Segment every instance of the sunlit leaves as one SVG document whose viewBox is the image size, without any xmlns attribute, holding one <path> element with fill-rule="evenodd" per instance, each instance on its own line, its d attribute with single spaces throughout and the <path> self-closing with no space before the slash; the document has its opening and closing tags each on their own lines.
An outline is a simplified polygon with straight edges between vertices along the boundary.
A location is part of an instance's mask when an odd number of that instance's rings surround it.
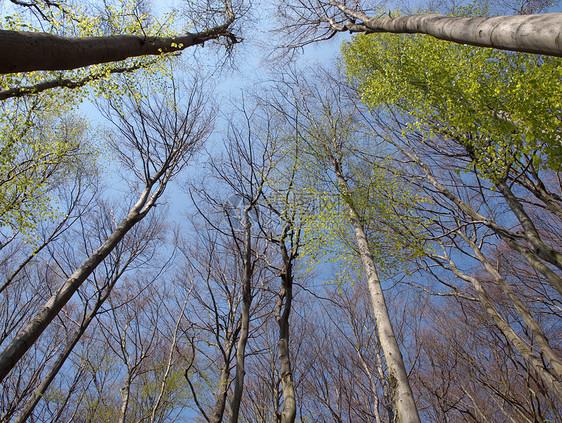
<svg viewBox="0 0 562 423">
<path fill-rule="evenodd" d="M 470 151 L 475 165 L 492 179 L 501 178 L 509 166 L 516 166 L 522 155 L 531 156 L 535 165 L 559 169 L 562 161 L 562 133 L 560 126 L 562 119 L 562 61 L 558 58 L 535 56 L 454 44 L 422 36 L 377 35 L 360 35 L 344 46 L 343 51 L 347 73 L 359 86 L 365 103 L 373 108 L 395 107 L 413 117 L 410 130 L 424 130 L 428 136 L 443 136 L 455 139 Z"/>
<path fill-rule="evenodd" d="M 88 128 L 85 122 L 73 115 L 66 109 L 48 97 L 35 97 L 27 100 L 9 101 L 1 103 L 0 129 L 0 226 L 15 232 L 20 232 L 32 237 L 34 229 L 41 220 L 48 219 L 52 220 L 58 217 L 57 208 L 49 194 L 53 187 L 62 183 L 76 172 L 78 168 L 93 168 L 97 156 L 85 140 Z"/>
<path fill-rule="evenodd" d="M 422 233 L 427 223 L 416 215 L 415 209 L 425 198 L 409 191 L 401 177 L 400 171 L 392 168 L 390 159 L 376 158 L 370 154 L 375 150 L 354 139 L 354 135 L 361 136 L 350 127 L 339 151 L 327 151 L 322 139 L 311 139 L 307 141 L 314 153 L 301 154 L 298 164 L 301 175 L 295 187 L 301 194 L 300 204 L 306 205 L 307 211 L 302 213 L 303 243 L 300 256 L 302 260 L 310 269 L 321 263 L 334 263 L 341 267 L 335 278 L 338 283 L 353 281 L 357 273 L 362 273 L 363 266 L 356 245 L 355 236 L 350 213 L 350 206 L 357 214 L 367 234 L 370 248 L 381 276 L 388 276 L 407 269 L 411 260 L 424 254 L 424 241 Z M 348 186 L 342 187 L 335 176 L 326 157 L 318 157 L 323 149 L 327 155 L 340 155 Z"/>
<path fill-rule="evenodd" d="M 154 92 L 160 90 L 170 74 L 169 56 L 129 59 L 119 64 L 119 69 L 134 68 L 134 72 L 114 72 L 115 64 L 100 64 L 70 71 L 27 72 L 0 76 L 0 90 L 6 92 L 22 91 L 10 99 L 11 93 L 0 105 L 0 225 L 4 230 L 22 232 L 31 238 L 40 220 L 59 218 L 55 203 L 57 199 L 51 198 L 52 187 L 73 175 L 79 167 L 92 167 L 97 156 L 88 140 L 88 125 L 74 113 L 83 100 L 91 95 L 98 98 L 102 97 L 141 96 L 142 87 L 151 86 Z M 158 19 L 152 18 L 139 7 L 139 2 L 129 0 L 122 2 L 105 2 L 98 10 L 90 10 L 83 6 L 60 3 L 61 7 L 51 7 L 45 2 L 38 2 L 37 6 L 41 11 L 42 18 L 30 16 L 25 9 L 14 9 L 12 13 L 1 20 L 0 29 L 49 32 L 59 35 L 84 37 L 117 34 L 167 35 L 176 31 L 174 14 L 167 14 Z M 40 89 L 41 83 L 53 82 L 52 86 L 59 88 Z M 85 82 L 73 87 L 74 80 Z"/>
<path fill-rule="evenodd" d="M 178 31 L 176 13 L 168 13 L 156 18 L 148 15 L 139 5 L 138 1 L 129 0 L 122 2 L 104 2 L 103 6 L 93 11 L 76 5 L 63 4 L 60 8 L 50 7 L 45 3 L 38 3 L 45 18 L 41 20 L 31 19 L 25 14 L 25 10 L 20 14 L 14 13 L 0 21 L 0 29 L 49 32 L 58 35 L 80 37 L 91 37 L 109 35 L 136 34 L 148 37 L 172 35 Z M 40 71 L 0 76 L 0 85 L 3 90 L 13 90 L 19 87 L 32 87 L 47 81 L 67 80 L 76 81 L 88 78 L 89 82 L 81 87 L 70 90 L 62 88 L 55 91 L 52 95 L 64 96 L 66 101 L 81 101 L 91 92 L 89 87 L 94 87 L 96 96 L 123 95 L 119 82 L 111 72 L 118 66 L 113 63 L 104 63 L 68 71 Z M 136 76 L 146 84 L 157 83 L 160 78 L 153 76 L 167 66 L 173 55 L 162 55 L 155 58 L 151 57 L 130 58 L 119 63 L 118 68 L 135 68 Z M 34 91 L 26 88 L 26 94 Z"/>
</svg>

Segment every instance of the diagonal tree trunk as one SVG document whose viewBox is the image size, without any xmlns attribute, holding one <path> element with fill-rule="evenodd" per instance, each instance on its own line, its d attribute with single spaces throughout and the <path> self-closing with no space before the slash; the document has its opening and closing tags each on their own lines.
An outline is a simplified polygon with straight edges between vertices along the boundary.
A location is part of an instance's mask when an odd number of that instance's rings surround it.
<svg viewBox="0 0 562 423">
<path fill-rule="evenodd" d="M 510 285 L 494 267 L 488 260 L 478 246 L 461 231 L 456 231 L 459 235 L 470 247 L 474 252 L 476 257 L 482 264 L 486 270 L 493 278 L 495 282 L 502 290 L 511 301 L 518 312 L 525 322 L 532 334 L 537 346 L 546 360 L 551 366 L 557 378 L 562 380 L 562 360 L 550 345 L 546 335 L 525 304 Z"/>
<path fill-rule="evenodd" d="M 120 269 L 112 279 L 103 293 L 98 298 L 93 308 L 84 319 L 78 329 L 73 335 L 47 374 L 43 379 L 31 397 L 26 403 L 14 423 L 24 423 L 30 417 L 39 401 L 43 398 L 45 393 L 56 376 L 67 360 L 74 348 L 78 343 L 89 326 L 98 314 L 101 307 L 107 299 L 112 291 L 114 286 L 126 269 L 127 265 Z"/>
<path fill-rule="evenodd" d="M 226 22 L 222 25 L 197 33 L 189 33 L 167 37 L 149 37 L 141 35 L 123 35 L 92 37 L 65 37 L 47 33 L 0 30 L 0 74 L 35 71 L 40 70 L 68 70 L 101 63 L 120 61 L 133 57 L 152 55 L 181 51 L 189 47 L 199 45 L 210 40 L 226 37 L 233 43 L 238 41 L 229 29 L 234 20 L 234 16 L 231 12 Z"/>
<path fill-rule="evenodd" d="M 88 277 L 95 269 L 111 252 L 134 225 L 144 218 L 159 196 L 160 190 L 151 195 L 151 186 L 147 186 L 136 203 L 106 241 L 72 274 L 58 291 L 47 301 L 43 307 L 10 343 L 0 355 L 0 382 L 9 373 L 19 360 L 28 350 Z"/>
<path fill-rule="evenodd" d="M 551 372 L 545 365 L 543 360 L 534 353 L 528 343 L 523 340 L 504 318 L 497 309 L 493 303 L 484 287 L 478 279 L 469 275 L 465 274 L 458 269 L 455 264 L 447 255 L 445 259 L 448 263 L 448 267 L 456 276 L 465 281 L 470 282 L 478 294 L 479 299 L 496 326 L 510 343 L 512 344 L 542 381 L 549 391 L 553 393 L 559 401 L 562 401 L 562 384 Z"/>
<path fill-rule="evenodd" d="M 92 273 L 118 245 L 126 234 L 149 213 L 163 193 L 167 184 L 187 163 L 194 150 L 208 135 L 213 118 L 202 114 L 207 112 L 201 94 L 201 87 L 196 80 L 186 103 L 187 108 L 179 113 L 176 93 L 174 89 L 173 108 L 163 101 L 139 100 L 130 103 L 131 110 L 128 114 L 116 108 L 111 109 L 116 113 L 114 124 L 128 123 L 126 127 L 120 126 L 120 132 L 124 135 L 120 144 L 125 149 L 118 151 L 123 157 L 128 154 L 139 154 L 144 166 L 144 175 L 138 175 L 145 185 L 137 201 L 105 241 L 82 263 L 13 339 L 0 355 L 0 383 L 30 348 L 85 281 Z M 135 120 L 145 131 L 141 133 L 134 131 L 131 119 Z M 132 159 L 131 166 L 137 165 Z M 158 125 L 153 124 L 158 118 Z"/>
<path fill-rule="evenodd" d="M 482 47 L 489 47 L 499 49 L 562 57 L 562 13 L 550 13 L 530 15 L 522 15 L 487 17 L 455 17 L 437 14 L 423 14 L 394 17 L 371 17 L 361 12 L 349 8 L 344 4 L 335 0 L 330 0 L 330 4 L 336 7 L 348 17 L 353 18 L 354 22 L 349 21 L 342 25 L 331 23 L 332 29 L 340 31 L 371 33 L 397 33 L 426 34 L 442 40 Z"/>
</svg>

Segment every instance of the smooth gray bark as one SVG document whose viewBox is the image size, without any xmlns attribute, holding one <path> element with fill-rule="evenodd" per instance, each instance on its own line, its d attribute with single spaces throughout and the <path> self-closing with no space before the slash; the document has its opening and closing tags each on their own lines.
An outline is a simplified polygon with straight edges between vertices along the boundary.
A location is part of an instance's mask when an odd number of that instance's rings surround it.
<svg viewBox="0 0 562 423">
<path fill-rule="evenodd" d="M 226 405 L 230 375 L 229 361 L 228 363 L 226 360 L 221 369 L 219 380 L 219 387 L 215 397 L 216 399 L 214 407 L 209 422 L 214 423 L 220 423 L 222 422 Z"/>
<path fill-rule="evenodd" d="M 460 236 L 470 247 L 474 252 L 476 257 L 492 277 L 495 282 L 512 302 L 517 311 L 523 319 L 531 332 L 538 347 L 544 357 L 553 370 L 557 378 L 562 380 L 562 360 L 552 348 L 546 335 L 539 324 L 533 316 L 528 308 L 509 284 L 489 261 L 478 246 L 461 231 L 456 231 Z"/>
<path fill-rule="evenodd" d="M 482 223 L 494 231 L 508 246 L 522 255 L 535 270 L 545 276 L 545 277 L 560 294 L 562 294 L 562 277 L 553 271 L 540 260 L 538 252 L 544 255 L 545 251 L 534 251 L 517 241 L 517 237 L 512 233 L 494 221 L 478 213 L 437 180 L 432 173 L 427 165 L 423 162 L 415 155 L 406 151 L 398 145 L 394 144 L 400 151 L 414 161 L 423 171 L 426 179 L 443 195 L 450 200 L 463 212 L 473 220 Z"/>
<path fill-rule="evenodd" d="M 364 227 L 349 197 L 349 189 L 341 168 L 341 164 L 334 160 L 334 170 L 338 179 L 355 233 L 355 237 L 366 276 L 375 318 L 379 340 L 387 365 L 390 388 L 393 394 L 400 423 L 421 423 L 401 352 L 397 342 L 373 256 L 370 249 Z"/>
<path fill-rule="evenodd" d="M 97 315 L 99 310 L 112 291 L 114 286 L 125 270 L 126 266 L 119 271 L 111 281 L 106 290 L 97 300 L 94 306 L 85 318 L 78 329 L 73 335 L 47 374 L 43 379 L 31 397 L 26 403 L 14 423 L 24 423 L 30 417 L 39 401 L 43 398 L 45 393 L 56 376 L 91 323 Z"/>
<path fill-rule="evenodd" d="M 120 415 L 118 423 L 125 423 L 129 402 L 130 397 L 131 377 L 130 369 L 128 369 L 127 375 L 125 380 L 124 385 L 121 389 L 122 402 L 120 411 Z"/>
<path fill-rule="evenodd" d="M 550 13 L 530 15 L 511 15 L 491 17 L 455 17 L 437 14 L 423 14 L 383 18 L 371 17 L 352 9 L 337 1 L 330 0 L 330 4 L 338 8 L 346 15 L 359 21 L 353 22 L 349 21 L 342 25 L 332 24 L 332 28 L 338 31 L 373 33 L 397 33 L 426 34 L 442 40 L 482 47 L 562 57 L 562 13 Z"/>
<path fill-rule="evenodd" d="M 478 294 L 479 299 L 496 326 L 521 355 L 544 383 L 548 390 L 554 394 L 558 400 L 562 400 L 562 384 L 545 365 L 542 359 L 536 355 L 532 349 L 517 333 L 497 310 L 481 282 L 476 278 L 461 272 L 449 257 L 445 257 L 449 265 L 448 269 L 461 279 L 471 283 Z M 516 298 L 511 289 L 476 246 L 465 234 L 457 230 L 456 233 L 468 243 L 476 254 L 476 258 L 480 261 L 512 301 L 535 337 L 540 349 L 552 366 L 556 373 L 560 372 L 560 359 L 552 350 L 542 330 L 527 311 L 522 302 Z M 427 180 L 439 193 L 447 198 L 457 206 L 459 210 L 476 222 L 480 222 L 495 231 L 497 235 L 516 251 L 529 258 L 523 254 L 524 250 L 516 247 L 520 244 L 513 240 L 510 233 L 494 221 L 486 218 L 478 213 L 437 180 L 427 165 L 418 158 L 415 154 L 408 152 L 395 144 L 399 150 L 421 167 Z M 528 262 L 537 269 L 532 261 Z"/>
<path fill-rule="evenodd" d="M 543 242 L 532 220 L 526 212 L 521 202 L 513 193 L 508 185 L 505 181 L 499 181 L 495 183 L 495 185 L 503 196 L 512 211 L 520 223 L 523 229 L 525 237 L 535 254 L 543 260 L 553 265 L 562 270 L 562 255 L 557 251 Z"/>
<path fill-rule="evenodd" d="M 43 307 L 10 343 L 0 355 L 0 383 L 26 352 L 27 352 L 49 324 L 57 315 L 92 272 L 111 252 L 134 225 L 144 218 L 158 197 L 159 191 L 151 195 L 151 186 L 147 186 L 136 203 L 105 242 L 72 274 L 58 291 L 47 301 Z"/>
</svg>

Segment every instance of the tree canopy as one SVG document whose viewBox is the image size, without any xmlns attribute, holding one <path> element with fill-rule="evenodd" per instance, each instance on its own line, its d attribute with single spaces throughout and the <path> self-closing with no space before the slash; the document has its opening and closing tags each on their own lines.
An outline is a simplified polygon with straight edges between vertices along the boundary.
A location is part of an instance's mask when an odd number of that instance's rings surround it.
<svg viewBox="0 0 562 423">
<path fill-rule="evenodd" d="M 474 163 L 492 177 L 502 177 L 508 167 L 516 166 L 522 155 L 532 156 L 534 165 L 559 170 L 562 162 L 562 149 L 560 123 L 562 119 L 562 107 L 560 100 L 562 93 L 562 60 L 555 58 L 519 54 L 452 44 L 421 36 L 359 35 L 351 42 L 344 44 L 342 50 L 348 74 L 360 88 L 363 101 L 372 108 L 382 107 L 397 108 L 399 112 L 412 116 L 411 127 L 415 130 L 423 128 L 429 136 L 442 135 L 457 138 L 473 152 Z"/>
<path fill-rule="evenodd" d="M 72 0 L 12 0 L 3 4 L 0 28 L 0 421 L 14 423 L 29 421 L 137 422 L 200 421 L 416 423 L 422 421 L 511 422 L 562 422 L 562 132 L 561 13 L 537 13 L 550 5 L 550 0 L 479 1 L 478 6 L 430 1 L 431 12 L 391 11 L 358 0 L 281 0 L 271 5 L 225 0 L 192 0 L 162 14 L 146 0 L 77 3 Z M 310 44 L 350 31 L 334 64 Z M 293 54 L 301 50 L 318 61 L 304 64 Z"/>
</svg>

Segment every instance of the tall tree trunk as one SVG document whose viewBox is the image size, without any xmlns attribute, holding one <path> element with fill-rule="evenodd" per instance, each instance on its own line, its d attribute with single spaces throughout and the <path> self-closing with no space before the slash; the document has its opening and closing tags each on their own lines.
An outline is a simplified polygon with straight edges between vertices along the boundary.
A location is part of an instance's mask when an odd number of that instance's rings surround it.
<svg viewBox="0 0 562 423">
<path fill-rule="evenodd" d="M 158 55 L 182 50 L 221 37 L 227 37 L 233 42 L 237 42 L 236 37 L 228 30 L 235 18 L 231 13 L 226 22 L 222 25 L 197 33 L 188 33 L 176 36 L 166 37 L 149 37 L 141 35 L 122 35 L 95 37 L 64 37 L 46 33 L 0 30 L 0 74 L 35 71 L 40 70 L 67 70 L 102 63 L 120 61 L 133 57 L 152 55 Z"/>
<path fill-rule="evenodd" d="M 127 374 L 123 387 L 121 389 L 122 402 L 121 405 L 120 414 L 119 418 L 118 423 L 125 423 L 129 403 L 130 399 L 131 374 L 130 369 L 129 368 Z"/>
<path fill-rule="evenodd" d="M 339 182 L 354 230 L 357 244 L 366 275 L 380 343 L 387 365 L 390 388 L 393 394 L 400 423 L 420 423 L 417 407 L 414 398 L 409 382 L 402 355 L 397 342 L 388 311 L 382 288 L 364 228 L 349 196 L 349 189 L 341 168 L 341 163 L 335 160 L 334 169 Z"/>
<path fill-rule="evenodd" d="M 142 192 L 139 199 L 126 216 L 108 238 L 67 280 L 63 285 L 45 304 L 35 316 L 14 338 L 0 355 L 0 383 L 31 347 L 48 325 L 57 315 L 83 283 L 95 269 L 111 252 L 134 225 L 144 218 L 163 190 L 165 185 L 161 185 L 157 191 L 151 195 L 152 182 Z"/>
<path fill-rule="evenodd" d="M 289 320 L 291 309 L 293 294 L 293 285 L 292 262 L 294 258 L 293 254 L 289 255 L 283 239 L 281 239 L 280 244 L 283 262 L 283 268 L 281 274 L 282 287 L 278 295 L 278 299 L 275 312 L 277 321 L 279 326 L 279 339 L 278 343 L 283 400 L 283 409 L 281 413 L 281 423 L 294 423 L 296 416 L 296 400 L 290 356 L 289 339 L 290 331 Z"/>
<path fill-rule="evenodd" d="M 522 15 L 487 17 L 455 17 L 437 14 L 424 14 L 382 18 L 370 17 L 335 0 L 330 0 L 331 4 L 341 10 L 345 15 L 354 18 L 354 22 L 348 21 L 342 25 L 332 24 L 332 28 L 338 31 L 373 33 L 411 33 L 426 34 L 442 40 L 482 47 L 489 47 L 498 49 L 548 55 L 562 57 L 562 13 L 550 13 L 530 15 Z"/>
<path fill-rule="evenodd" d="M 397 144 L 392 143 L 400 151 L 418 164 L 423 171 L 426 179 L 443 195 L 450 200 L 463 212 L 473 220 L 481 222 L 495 232 L 508 246 L 522 255 L 535 270 L 543 275 L 562 296 L 562 277 L 556 273 L 547 266 L 539 259 L 537 254 L 528 247 L 518 242 L 515 235 L 503 227 L 496 223 L 493 219 L 489 219 L 475 211 L 474 209 L 464 202 L 446 187 L 437 180 L 427 165 L 418 157 L 413 153 L 407 151 Z"/>
<path fill-rule="evenodd" d="M 249 218 L 249 213 L 253 205 L 250 205 L 244 208 L 244 228 L 245 232 L 244 247 L 244 278 L 242 290 L 242 301 L 241 324 L 240 333 L 236 353 L 236 368 L 235 383 L 233 395 L 231 402 L 231 415 L 229 421 L 231 423 L 238 423 L 240 407 L 243 393 L 245 372 L 245 350 L 249 334 L 250 310 L 252 300 L 251 289 L 252 270 L 251 227 L 251 222 Z"/>
<path fill-rule="evenodd" d="M 209 421 L 212 423 L 220 423 L 222 422 L 226 405 L 228 389 L 230 375 L 230 371 L 229 362 L 225 362 L 221 370 L 219 380 L 219 386 L 217 394 L 215 396 L 215 404 Z"/>
<path fill-rule="evenodd" d="M 511 301 L 531 332 L 534 340 L 540 351 L 548 363 L 552 368 L 557 378 L 562 381 L 562 361 L 558 354 L 553 350 L 544 332 L 537 321 L 532 315 L 527 307 L 518 296 L 511 286 L 493 266 L 487 259 L 478 246 L 461 231 L 456 232 L 470 247 L 474 252 L 476 257 L 484 267 L 489 274 L 493 277 L 494 281 L 502 290 Z"/>
<path fill-rule="evenodd" d="M 215 403 L 210 415 L 208 415 L 203 404 L 200 403 L 197 396 L 197 390 L 191 381 L 189 376 L 189 372 L 195 360 L 194 349 L 193 352 L 192 362 L 185 371 L 184 376 L 190 388 L 194 402 L 206 421 L 210 423 L 221 423 L 223 419 L 224 413 L 226 406 L 230 375 L 230 359 L 233 347 L 234 344 L 229 339 L 225 346 L 223 354 L 223 363 L 220 369 L 220 372 L 218 384 L 218 389 L 215 395 Z"/>
<path fill-rule="evenodd" d="M 83 321 L 78 329 L 67 344 L 47 374 L 43 379 L 31 397 L 26 403 L 14 423 L 22 423 L 26 422 L 39 402 L 66 361 L 86 330 L 97 315 L 99 310 L 112 291 L 116 283 L 128 266 L 124 266 L 112 279 L 105 292 L 97 300 L 94 306 Z"/>
<path fill-rule="evenodd" d="M 545 244 L 542 240 L 533 222 L 526 212 L 522 204 L 519 200 L 513 193 L 508 185 L 504 180 L 494 183 L 506 201 L 512 211 L 520 223 L 526 239 L 531 246 L 534 253 L 543 260 L 553 265 L 562 270 L 562 254 Z"/>
</svg>

